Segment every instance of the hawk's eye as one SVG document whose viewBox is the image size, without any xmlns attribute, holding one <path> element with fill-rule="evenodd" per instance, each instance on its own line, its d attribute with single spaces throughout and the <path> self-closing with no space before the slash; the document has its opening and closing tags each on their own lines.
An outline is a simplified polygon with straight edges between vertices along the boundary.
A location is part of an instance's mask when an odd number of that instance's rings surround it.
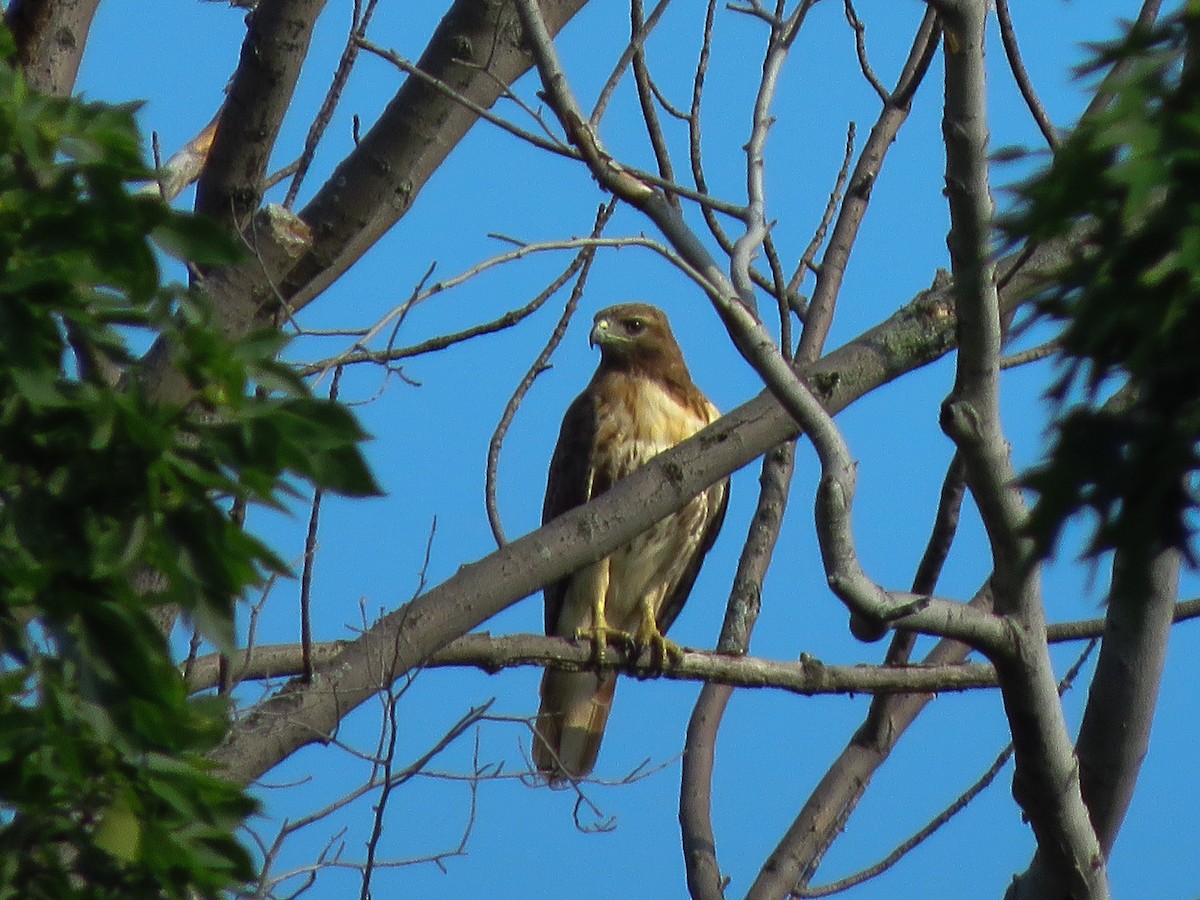
<svg viewBox="0 0 1200 900">
<path fill-rule="evenodd" d="M 636 335 L 640 333 L 644 330 L 646 324 L 644 320 L 637 318 L 626 319 L 625 322 L 626 330 L 632 335 Z"/>
</svg>

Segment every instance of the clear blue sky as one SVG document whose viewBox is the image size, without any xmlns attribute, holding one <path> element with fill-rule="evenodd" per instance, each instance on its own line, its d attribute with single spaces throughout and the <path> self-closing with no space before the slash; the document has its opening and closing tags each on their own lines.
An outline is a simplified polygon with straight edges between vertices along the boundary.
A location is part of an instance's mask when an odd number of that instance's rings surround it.
<svg viewBox="0 0 1200 900">
<path fill-rule="evenodd" d="M 564 293 L 519 329 L 409 362 L 403 372 L 415 385 L 366 368 L 347 374 L 342 388 L 376 438 L 368 448 L 387 497 L 367 502 L 325 501 L 314 595 L 316 636 L 329 640 L 398 603 L 414 593 L 431 524 L 438 520 L 427 577 L 433 584 L 494 549 L 483 506 L 484 462 L 489 438 L 507 399 L 560 314 Z M 508 779 L 480 784 L 467 856 L 378 873 L 375 897 L 677 897 L 685 894 L 676 814 L 680 752 L 697 685 L 625 681 L 619 689 L 597 776 L 617 780 L 647 758 L 666 769 L 633 785 L 591 788 L 590 796 L 618 825 L 610 834 L 582 834 L 572 823 L 573 796 Z M 432 262 L 442 279 L 506 248 L 488 233 L 538 240 L 586 233 L 602 196 L 582 167 L 551 158 L 481 123 L 425 188 L 409 216 L 301 319 L 308 328 L 366 327 L 406 298 Z M 515 420 L 500 465 L 500 505 L 510 537 L 538 525 L 546 467 L 562 413 L 596 364 L 585 338 L 592 312 L 612 302 L 643 298 L 668 310 L 698 384 L 725 410 L 760 390 L 699 292 L 651 253 L 628 248 L 599 256 L 579 316 Z M 720 860 L 738 896 L 864 714 L 867 698 L 805 699 L 748 690 L 734 696 L 718 748 L 715 818 Z M 195 0 L 108 0 L 101 7 L 78 86 L 93 100 L 147 100 L 142 119 L 168 156 L 209 120 L 239 56 L 243 11 Z M 948 359 L 862 400 L 839 418 L 861 468 L 854 520 L 866 571 L 886 586 L 907 587 L 922 550 L 950 447 L 937 428 L 937 409 L 953 378 Z M 842 157 L 847 123 L 856 121 L 862 146 L 879 104 L 859 73 L 840 2 L 817 5 L 797 42 L 780 88 L 768 152 L 770 217 L 786 259 L 799 257 L 820 215 Z M 886 165 L 848 275 L 830 348 L 883 319 L 946 267 L 938 63 Z M 1111 868 L 1115 896 L 1193 899 L 1200 890 L 1192 836 L 1200 830 L 1200 776 L 1193 765 L 1199 625 L 1184 625 L 1174 633 L 1151 751 Z M 820 881 L 845 875 L 887 853 L 976 779 L 1007 740 L 998 697 L 979 694 L 937 699 L 883 769 L 821 870 Z M 847 634 L 845 612 L 824 586 L 810 521 L 816 461 L 802 444 L 790 513 L 766 587 L 754 653 L 790 660 L 805 652 L 830 663 L 877 662 L 884 646 L 862 646 Z M 1009 794 L 1010 768 L 967 811 L 883 878 L 858 890 L 854 897 L 996 897 L 1028 860 L 1033 843 Z M 744 190 L 743 154 L 764 35 L 763 24 L 720 8 L 703 135 L 711 188 L 736 201 Z M 1029 71 L 1056 123 L 1068 125 L 1085 102 L 1067 73 L 1082 58 L 1078 43 L 1112 35 L 1115 17 L 1135 12 L 1130 3 L 1012 2 Z M 495 697 L 494 713 L 521 718 L 536 710 L 538 671 L 527 668 L 494 676 L 437 670 L 418 675 L 399 707 L 401 761 L 420 754 L 471 705 Z M 567 263 L 562 254 L 503 267 L 431 300 L 408 316 L 396 342 L 403 345 L 487 319 L 527 302 Z M 420 778 L 396 792 L 379 852 L 385 861 L 425 856 L 455 847 L 471 809 L 466 783 Z M 758 485 L 756 463 L 735 476 L 729 520 L 673 636 L 686 646 L 712 647 Z M 595 1 L 562 34 L 559 48 L 576 90 L 588 107 L 627 39 L 624 4 Z M 302 788 L 267 790 L 267 819 L 301 816 L 359 783 L 365 766 L 337 750 L 309 750 L 267 777 L 276 786 L 312 777 Z M 350 116 L 358 113 L 366 128 L 403 79 L 385 63 L 364 54 L 302 194 L 309 197 L 351 145 Z M 279 146 L 277 166 L 294 159 L 341 50 L 351 3 L 329 3 Z M 672 101 L 686 105 L 703 16 L 701 3 L 676 2 L 648 47 L 651 61 Z M 893 81 L 923 7 L 917 0 L 861 0 L 872 63 L 885 83 Z M 1007 374 L 1003 409 L 1018 466 L 1034 461 L 1042 448 L 1044 368 Z M 381 3 L 370 35 L 375 42 L 415 59 L 444 4 Z M 1039 143 L 994 40 L 990 48 L 993 146 Z M 1047 576 L 1047 605 L 1055 621 L 1096 616 L 1106 576 L 1069 563 Z M 348 815 L 310 827 L 285 848 L 279 868 L 304 865 L 346 824 L 344 858 L 362 859 L 371 810 L 361 802 Z M 968 598 L 986 573 L 986 545 L 970 511 L 939 592 Z M 601 133 L 617 157 L 650 167 L 647 145 L 633 123 L 634 97 L 625 81 Z M 529 735 L 523 725 L 495 722 L 479 731 L 479 760 L 519 772 Z M 261 642 L 295 640 L 297 585 L 278 584 L 259 625 Z M 304 510 L 291 517 L 252 514 L 289 561 L 303 552 Z M 530 598 L 486 626 L 494 633 L 541 630 L 541 598 Z M 347 721 L 339 737 L 369 752 L 378 740 L 378 705 L 370 704 Z M 355 872 L 324 873 L 308 896 L 338 898 L 359 890 Z M 439 773 L 468 773 L 475 750 L 471 736 L 450 749 L 433 767 Z M 346 338 L 298 342 L 295 358 L 314 359 L 345 348 Z M 649 224 L 624 210 L 609 234 L 651 232 Z M 1078 686 L 1065 701 L 1073 728 L 1087 694 Z M 517 89 L 531 103 L 536 86 L 528 78 Z M 1063 672 L 1077 650 L 1055 652 Z M 997 186 L 1019 174 L 1001 167 Z M 1189 575 L 1183 596 L 1200 587 Z"/>
</svg>

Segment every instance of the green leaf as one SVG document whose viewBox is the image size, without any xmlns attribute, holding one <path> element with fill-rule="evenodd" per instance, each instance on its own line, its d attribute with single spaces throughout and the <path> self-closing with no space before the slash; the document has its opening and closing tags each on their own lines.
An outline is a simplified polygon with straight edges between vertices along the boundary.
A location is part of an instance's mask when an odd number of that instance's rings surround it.
<svg viewBox="0 0 1200 900">
<path fill-rule="evenodd" d="M 141 821 L 133 811 L 125 798 L 121 798 L 100 812 L 94 838 L 96 846 L 125 863 L 132 863 L 138 859 L 141 845 L 142 829 Z"/>
</svg>

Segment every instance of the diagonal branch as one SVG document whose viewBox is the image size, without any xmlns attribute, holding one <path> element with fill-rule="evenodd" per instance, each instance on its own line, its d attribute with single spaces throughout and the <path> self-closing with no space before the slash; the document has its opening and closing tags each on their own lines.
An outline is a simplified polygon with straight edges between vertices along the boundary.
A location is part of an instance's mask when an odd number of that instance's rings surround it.
<svg viewBox="0 0 1200 900">
<path fill-rule="evenodd" d="M 378 621 L 331 663 L 317 667 L 313 688 L 290 686 L 272 696 L 239 722 L 215 758 L 225 766 L 231 779 L 243 783 L 255 779 L 302 746 L 327 738 L 342 718 L 372 695 L 395 657 L 398 676 L 423 663 L 434 651 L 551 581 L 600 558 L 690 500 L 694 495 L 798 432 L 795 424 L 770 395 L 763 395 L 727 415 L 694 438 L 665 453 L 596 500 L 460 570 L 452 578 Z M 806 377 L 826 387 L 821 395 L 832 413 L 881 384 L 943 355 L 950 348 L 953 324 L 948 297 L 925 297 L 806 370 Z M 936 627 L 928 612 L 916 611 L 905 623 L 914 627 Z"/>
<path fill-rule="evenodd" d="M 853 735 L 843 751 L 821 779 L 801 811 L 766 861 L 747 895 L 748 900 L 771 900 L 785 895 L 795 887 L 807 884 L 819 865 L 828 846 L 839 833 L 875 773 L 925 706 L 934 699 L 932 694 L 899 695 L 889 707 L 889 729 L 875 730 L 866 724 Z M 924 666 L 961 663 L 971 650 L 959 642 L 942 640 L 921 660 Z M 990 589 L 986 584 L 970 603 L 982 611 L 990 609 L 992 600 Z"/>
<path fill-rule="evenodd" d="M 80 0 L 65 3 L 60 0 L 11 0 L 4 13 L 5 24 L 11 29 L 17 48 L 17 62 L 26 77 L 28 85 L 36 91 L 57 96 L 72 94 L 92 21 L 101 0 Z"/>
<path fill-rule="evenodd" d="M 916 89 L 922 81 L 937 48 L 941 32 L 936 15 L 928 10 L 914 38 L 909 54 L 895 87 L 872 129 L 851 174 L 847 191 L 819 268 L 817 281 L 809 305 L 799 349 L 800 358 L 812 359 L 819 355 L 831 325 L 836 302 L 860 226 L 865 216 L 875 181 L 878 177 L 888 150 L 893 146 L 898 131 L 907 119 Z"/>
<path fill-rule="evenodd" d="M 280 0 L 260 4 L 247 16 L 247 28 L 237 69 L 227 92 L 212 147 L 197 184 L 196 211 L 241 232 L 249 217 L 260 205 L 267 166 L 284 117 L 291 104 L 296 83 L 310 43 L 313 27 L 327 0 Z"/>
<path fill-rule="evenodd" d="M 689 720 L 681 776 L 679 818 L 688 886 L 692 897 L 715 900 L 723 897 L 721 872 L 717 861 L 715 835 L 712 825 L 712 785 L 717 733 L 732 692 L 730 687 L 709 682 L 703 686 Z M 782 525 L 794 469 L 795 444 L 788 441 L 767 453 L 763 459 L 758 502 L 739 561 L 718 643 L 718 652 L 742 657 L 749 652 L 750 638 L 758 618 L 762 587 Z"/>
</svg>

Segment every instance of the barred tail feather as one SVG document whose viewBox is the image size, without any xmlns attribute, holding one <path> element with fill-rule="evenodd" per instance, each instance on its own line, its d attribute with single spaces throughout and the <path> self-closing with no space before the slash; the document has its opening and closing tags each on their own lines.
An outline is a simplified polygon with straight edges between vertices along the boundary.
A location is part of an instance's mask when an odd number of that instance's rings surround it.
<svg viewBox="0 0 1200 900">
<path fill-rule="evenodd" d="M 616 684 L 616 674 L 576 673 L 547 669 L 543 675 L 540 692 L 541 700 L 533 743 L 533 761 L 552 786 L 559 786 L 569 779 L 585 777 L 594 769 L 612 703 Z"/>
</svg>

